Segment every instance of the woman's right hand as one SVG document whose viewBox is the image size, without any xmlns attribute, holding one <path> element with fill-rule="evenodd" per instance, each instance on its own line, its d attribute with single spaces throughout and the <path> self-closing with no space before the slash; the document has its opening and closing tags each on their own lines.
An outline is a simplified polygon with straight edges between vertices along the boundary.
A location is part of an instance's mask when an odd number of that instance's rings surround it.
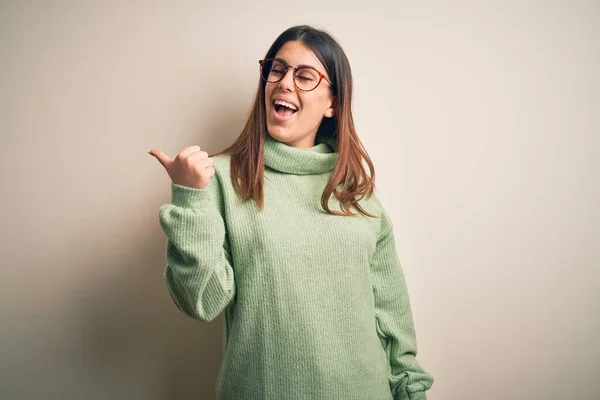
<svg viewBox="0 0 600 400">
<path fill-rule="evenodd" d="M 148 153 L 156 158 L 166 170 L 173 183 L 182 186 L 199 189 L 206 188 L 215 172 L 213 165 L 213 159 L 209 157 L 207 152 L 201 150 L 199 146 L 190 146 L 185 148 L 173 159 L 172 159 L 160 150 L 148 150 Z"/>
</svg>

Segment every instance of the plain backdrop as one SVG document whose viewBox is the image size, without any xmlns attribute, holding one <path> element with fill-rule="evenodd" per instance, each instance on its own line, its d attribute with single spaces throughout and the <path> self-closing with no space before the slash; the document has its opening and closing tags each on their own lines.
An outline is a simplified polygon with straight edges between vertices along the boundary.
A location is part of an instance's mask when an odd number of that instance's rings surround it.
<svg viewBox="0 0 600 400">
<path fill-rule="evenodd" d="M 374 161 L 379 194 L 394 222 L 398 252 L 407 277 L 417 329 L 420 362 L 436 379 L 428 398 L 435 400 L 592 400 L 600 398 L 600 176 L 600 1 L 318 1 L 16 1 L 0 1 L 0 177 L 1 181 L 0 394 L 1 399 L 142 399 L 147 400 L 212 399 L 221 356 L 222 320 L 202 324 L 180 314 L 169 298 L 162 279 L 166 240 L 158 222 L 158 207 L 170 201 L 169 180 L 161 166 L 145 150 L 156 147 L 172 155 L 194 143 L 214 153 L 232 142 L 243 126 L 258 82 L 258 63 L 279 33 L 294 24 L 307 23 L 327 29 L 337 38 L 349 56 L 355 80 L 354 116 L 359 133 Z"/>
</svg>

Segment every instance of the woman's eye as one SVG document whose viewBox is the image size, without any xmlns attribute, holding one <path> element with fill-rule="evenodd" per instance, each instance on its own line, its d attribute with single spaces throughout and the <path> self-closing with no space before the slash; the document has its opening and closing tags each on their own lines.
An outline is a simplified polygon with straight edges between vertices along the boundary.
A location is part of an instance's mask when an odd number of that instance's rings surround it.
<svg viewBox="0 0 600 400">
<path fill-rule="evenodd" d="M 276 74 L 283 74 L 283 70 L 281 69 L 271 69 L 271 73 Z"/>
<path fill-rule="evenodd" d="M 314 79 L 310 76 L 305 76 L 299 75 L 301 76 L 296 76 L 296 79 L 299 79 L 305 81 L 311 81 Z"/>
</svg>

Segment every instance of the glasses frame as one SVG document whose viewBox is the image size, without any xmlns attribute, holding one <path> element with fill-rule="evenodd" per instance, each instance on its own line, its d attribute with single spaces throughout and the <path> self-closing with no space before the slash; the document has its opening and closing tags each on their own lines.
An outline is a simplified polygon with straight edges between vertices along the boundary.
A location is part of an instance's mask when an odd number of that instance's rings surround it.
<svg viewBox="0 0 600 400">
<path fill-rule="evenodd" d="M 270 83 L 277 83 L 281 81 L 287 74 L 288 69 L 292 68 L 293 72 L 293 78 L 294 86 L 299 90 L 303 92 L 308 92 L 314 90 L 318 87 L 322 80 L 324 80 L 330 84 L 328 85 L 332 85 L 332 82 L 322 73 L 315 68 L 311 66 L 306 65 L 302 65 L 295 67 L 288 64 L 281 58 L 270 58 L 266 59 L 260 60 L 259 61 L 261 72 L 261 77 L 265 82 Z M 319 80 L 315 87 L 307 90 L 299 88 L 296 82 L 296 71 L 303 68 L 308 68 L 314 70 L 319 76 Z M 284 66 L 285 71 L 282 75 L 280 79 L 274 82 L 268 81 L 264 75 L 262 71 L 265 63 L 275 61 L 281 62 Z"/>
</svg>

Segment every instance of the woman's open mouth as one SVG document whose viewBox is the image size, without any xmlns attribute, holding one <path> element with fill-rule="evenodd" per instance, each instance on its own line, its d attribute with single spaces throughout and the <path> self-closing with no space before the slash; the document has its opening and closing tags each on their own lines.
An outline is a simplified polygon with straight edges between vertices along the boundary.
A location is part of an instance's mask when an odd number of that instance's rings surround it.
<svg viewBox="0 0 600 400">
<path fill-rule="evenodd" d="M 291 103 L 280 100 L 274 100 L 273 104 L 275 115 L 280 120 L 286 120 L 296 113 L 298 111 L 298 107 Z"/>
</svg>

